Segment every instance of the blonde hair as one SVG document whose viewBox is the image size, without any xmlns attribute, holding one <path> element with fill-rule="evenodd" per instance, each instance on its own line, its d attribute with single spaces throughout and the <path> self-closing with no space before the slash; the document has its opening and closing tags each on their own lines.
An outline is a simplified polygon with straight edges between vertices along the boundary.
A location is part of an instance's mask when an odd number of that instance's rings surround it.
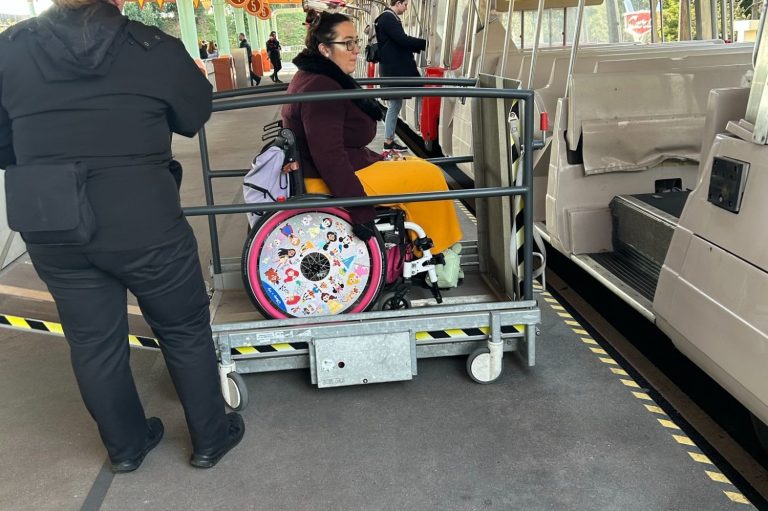
<svg viewBox="0 0 768 511">
<path fill-rule="evenodd" d="M 103 0 L 51 0 L 57 7 L 69 9 L 77 9 L 96 4 Z"/>
</svg>

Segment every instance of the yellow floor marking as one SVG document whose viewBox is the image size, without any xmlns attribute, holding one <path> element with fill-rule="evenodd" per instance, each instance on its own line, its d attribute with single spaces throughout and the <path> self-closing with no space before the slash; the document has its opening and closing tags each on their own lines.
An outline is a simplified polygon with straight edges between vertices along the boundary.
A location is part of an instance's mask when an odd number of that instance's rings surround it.
<svg viewBox="0 0 768 511">
<path fill-rule="evenodd" d="M 46 326 L 50 332 L 55 333 L 60 335 L 64 335 L 62 327 L 59 323 L 55 323 L 44 321 L 43 322 Z"/>
<path fill-rule="evenodd" d="M 42 301 L 53 302 L 53 297 L 46 291 L 29 289 L 20 287 L 4 285 L 0 285 L 0 294 Z M 134 315 L 142 315 L 140 308 L 134 305 L 128 305 L 127 308 L 129 314 Z"/>
<path fill-rule="evenodd" d="M 725 495 L 732 501 L 736 503 L 746 504 L 750 504 L 750 503 L 741 493 L 735 492 L 724 491 Z"/>
<path fill-rule="evenodd" d="M 129 335 L 129 344 L 137 346 L 142 346 L 140 342 L 135 336 L 131 335 Z"/>
<path fill-rule="evenodd" d="M 704 464 L 708 464 L 712 465 L 713 464 L 709 458 L 705 455 L 699 453 L 689 452 L 688 453 L 693 460 L 700 463 Z"/>
<path fill-rule="evenodd" d="M 579 335 L 589 335 L 587 331 L 586 330 L 573 328 L 573 332 Z"/>
<path fill-rule="evenodd" d="M 613 374 L 624 376 L 629 376 L 627 372 L 625 370 L 618 368 L 612 368 L 614 367 L 610 368 L 610 369 Z"/>
<path fill-rule="evenodd" d="M 545 296 L 544 299 L 545 301 L 549 303 L 553 303 L 557 304 L 558 303 L 556 299 L 549 297 Z M 543 295 L 546 293 L 542 293 Z"/>
<path fill-rule="evenodd" d="M 603 358 L 600 358 L 600 361 L 604 363 L 614 365 L 618 365 L 618 364 L 614 359 L 607 357 Z"/>
<path fill-rule="evenodd" d="M 694 446 L 695 446 L 695 444 L 689 437 L 682 435 L 673 435 L 673 438 L 679 443 L 683 445 Z"/>
<path fill-rule="evenodd" d="M 563 306 L 559 305 L 551 305 L 551 308 L 555 310 L 561 311 L 565 311 L 565 309 Z"/>
<path fill-rule="evenodd" d="M 586 344 L 597 345 L 598 343 L 593 339 L 586 337 L 582 337 L 581 340 L 583 342 Z"/>
<path fill-rule="evenodd" d="M 640 388 L 640 386 L 633 380 L 621 379 L 620 381 L 626 386 L 634 388 Z"/>
<path fill-rule="evenodd" d="M 577 321 L 571 320 L 566 320 L 565 323 L 566 324 L 570 326 L 580 326 L 580 325 Z"/>
<path fill-rule="evenodd" d="M 657 419 L 660 424 L 665 428 L 679 430 L 680 428 L 673 421 L 666 419 Z M 691 454 L 693 453 L 688 453 Z"/>
<path fill-rule="evenodd" d="M 665 415 L 665 412 L 660 407 L 653 405 L 647 405 L 646 403 L 645 407 L 648 411 L 653 413 Z"/>
<path fill-rule="evenodd" d="M 596 354 L 603 355 L 607 355 L 607 353 L 604 349 L 600 348 L 590 348 L 591 351 Z"/>
<path fill-rule="evenodd" d="M 242 346 L 244 347 L 240 347 L 236 348 L 238 352 L 245 355 L 245 354 L 249 354 L 258 353 L 257 349 L 253 347 L 249 346 Z"/>
<path fill-rule="evenodd" d="M 11 325 L 20 328 L 24 328 L 28 329 L 30 327 L 24 318 L 22 318 L 14 316 L 6 316 L 6 317 Z"/>
<path fill-rule="evenodd" d="M 543 291 L 541 294 L 545 296 L 551 296 L 551 294 L 547 291 Z"/>
<path fill-rule="evenodd" d="M 289 344 L 287 343 L 280 343 L 278 344 L 273 344 L 272 347 L 277 351 L 291 351 L 295 349 Z"/>
<path fill-rule="evenodd" d="M 558 312 L 558 316 L 568 319 L 573 319 L 572 317 L 569 313 L 565 312 Z"/>
<path fill-rule="evenodd" d="M 723 474 L 718 472 L 706 471 L 705 471 L 709 478 L 714 481 L 727 484 L 731 484 L 730 480 Z"/>
<path fill-rule="evenodd" d="M 638 399 L 652 401 L 652 399 L 647 393 L 639 392 L 634 392 L 633 390 L 632 394 Z"/>
</svg>

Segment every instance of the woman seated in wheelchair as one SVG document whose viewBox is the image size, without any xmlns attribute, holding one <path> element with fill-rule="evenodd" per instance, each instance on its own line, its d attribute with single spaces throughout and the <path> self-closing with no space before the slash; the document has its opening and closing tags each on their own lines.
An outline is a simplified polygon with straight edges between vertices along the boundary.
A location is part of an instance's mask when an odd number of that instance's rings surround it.
<svg viewBox="0 0 768 511">
<path fill-rule="evenodd" d="M 377 123 L 383 116 L 375 101 L 368 99 L 314 102 L 285 105 L 282 110 L 283 124 L 296 133 L 307 192 L 331 194 L 335 197 L 353 197 L 448 190 L 442 171 L 435 165 L 419 159 L 384 161 L 381 155 L 367 148 L 377 134 Z M 361 49 L 355 26 L 346 15 L 322 13 L 308 31 L 305 49 L 295 58 L 294 64 L 300 69 L 290 82 L 288 93 L 298 93 L 361 88 L 350 75 L 355 69 Z M 399 204 L 406 213 L 407 220 L 417 223 L 423 228 L 434 243 L 433 252 L 438 254 L 462 239 L 462 235 L 452 200 Z M 356 234 L 362 238 L 372 235 L 372 224 L 375 214 L 372 207 L 350 208 Z"/>
<path fill-rule="evenodd" d="M 376 210 L 372 207 L 353 207 L 346 210 L 335 209 L 337 219 L 330 219 L 326 212 L 304 211 L 280 212 L 294 216 L 266 222 L 265 226 L 252 232 L 244 256 L 244 273 L 251 297 L 256 306 L 269 317 L 303 316 L 363 311 L 373 306 L 388 269 L 376 238 Z M 284 105 L 282 111 L 283 125 L 295 133 L 306 193 L 331 195 L 338 198 L 397 194 L 448 190 L 442 171 L 431 163 L 413 158 L 384 162 L 382 156 L 366 147 L 375 137 L 382 114 L 375 101 L 368 99 L 311 102 Z M 342 14 L 322 13 L 309 28 L 305 48 L 293 61 L 299 70 L 290 82 L 288 94 L 361 88 L 350 75 L 355 69 L 360 50 L 360 41 L 350 18 Z M 461 240 L 462 234 L 452 200 L 396 204 L 405 213 L 405 220 L 419 225 L 432 241 L 432 246 L 415 244 L 417 253 L 440 254 Z M 282 248 L 296 248 L 295 257 L 288 257 L 285 251 L 276 254 Z M 367 247 L 367 254 L 353 244 L 354 238 Z M 293 270 L 290 276 L 283 275 L 287 263 Z M 248 278 L 248 272 L 258 275 L 258 282 Z"/>
</svg>

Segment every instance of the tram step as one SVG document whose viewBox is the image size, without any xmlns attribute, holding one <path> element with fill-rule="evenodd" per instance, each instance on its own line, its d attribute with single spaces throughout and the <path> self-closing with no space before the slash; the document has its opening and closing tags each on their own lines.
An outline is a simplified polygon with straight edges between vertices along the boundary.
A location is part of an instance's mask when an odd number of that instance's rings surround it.
<svg viewBox="0 0 768 511">
<path fill-rule="evenodd" d="M 647 259 L 652 266 L 660 267 L 663 263 L 676 226 L 689 192 L 671 192 L 652 194 L 625 195 L 615 197 L 610 204 L 613 224 L 612 240 L 615 254 L 626 254 L 633 259 Z"/>
</svg>

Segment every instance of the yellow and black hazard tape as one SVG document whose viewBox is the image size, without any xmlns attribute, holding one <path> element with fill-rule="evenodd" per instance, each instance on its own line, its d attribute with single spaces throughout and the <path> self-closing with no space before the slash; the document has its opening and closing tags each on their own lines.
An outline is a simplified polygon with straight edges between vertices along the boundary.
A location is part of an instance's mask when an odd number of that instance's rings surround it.
<svg viewBox="0 0 768 511">
<path fill-rule="evenodd" d="M 732 503 L 751 505 L 750 501 L 740 492 L 736 490 L 731 481 L 723 474 L 717 468 L 707 455 L 700 453 L 700 449 L 691 438 L 684 434 L 681 429 L 654 400 L 619 364 L 607 351 L 603 349 L 589 333 L 549 292 L 544 290 L 541 294 L 543 299 L 581 341 L 619 380 L 623 385 L 629 389 L 633 396 L 642 403 L 644 408 L 654 416 L 659 424 L 669 432 L 676 443 L 687 449 L 687 453 L 692 460 L 703 465 L 705 474 L 711 481 L 724 485 L 723 493 Z"/>
<path fill-rule="evenodd" d="M 487 338 L 490 331 L 490 327 L 481 327 L 477 328 L 453 329 L 432 331 L 416 332 L 415 337 L 417 342 L 424 341 L 447 339 L 472 338 Z M 523 334 L 525 331 L 525 325 L 501 326 L 501 331 L 502 335 L 509 334 Z"/>
<path fill-rule="evenodd" d="M 0 314 L 0 327 L 4 326 L 9 328 L 47 333 L 64 336 L 62 326 L 58 323 L 10 315 Z M 490 330 L 488 326 L 479 328 L 455 329 L 416 332 L 416 341 L 465 338 L 487 338 Z M 308 344 L 304 342 L 292 342 L 290 343 L 279 343 L 271 345 L 235 347 L 231 349 L 231 355 L 236 356 L 245 356 L 259 354 L 302 351 L 308 349 Z M 157 339 L 143 336 L 128 335 L 129 346 L 138 348 L 151 349 L 159 349 L 159 343 Z M 501 326 L 501 334 L 522 334 L 525 330 L 525 325 Z"/>
</svg>

